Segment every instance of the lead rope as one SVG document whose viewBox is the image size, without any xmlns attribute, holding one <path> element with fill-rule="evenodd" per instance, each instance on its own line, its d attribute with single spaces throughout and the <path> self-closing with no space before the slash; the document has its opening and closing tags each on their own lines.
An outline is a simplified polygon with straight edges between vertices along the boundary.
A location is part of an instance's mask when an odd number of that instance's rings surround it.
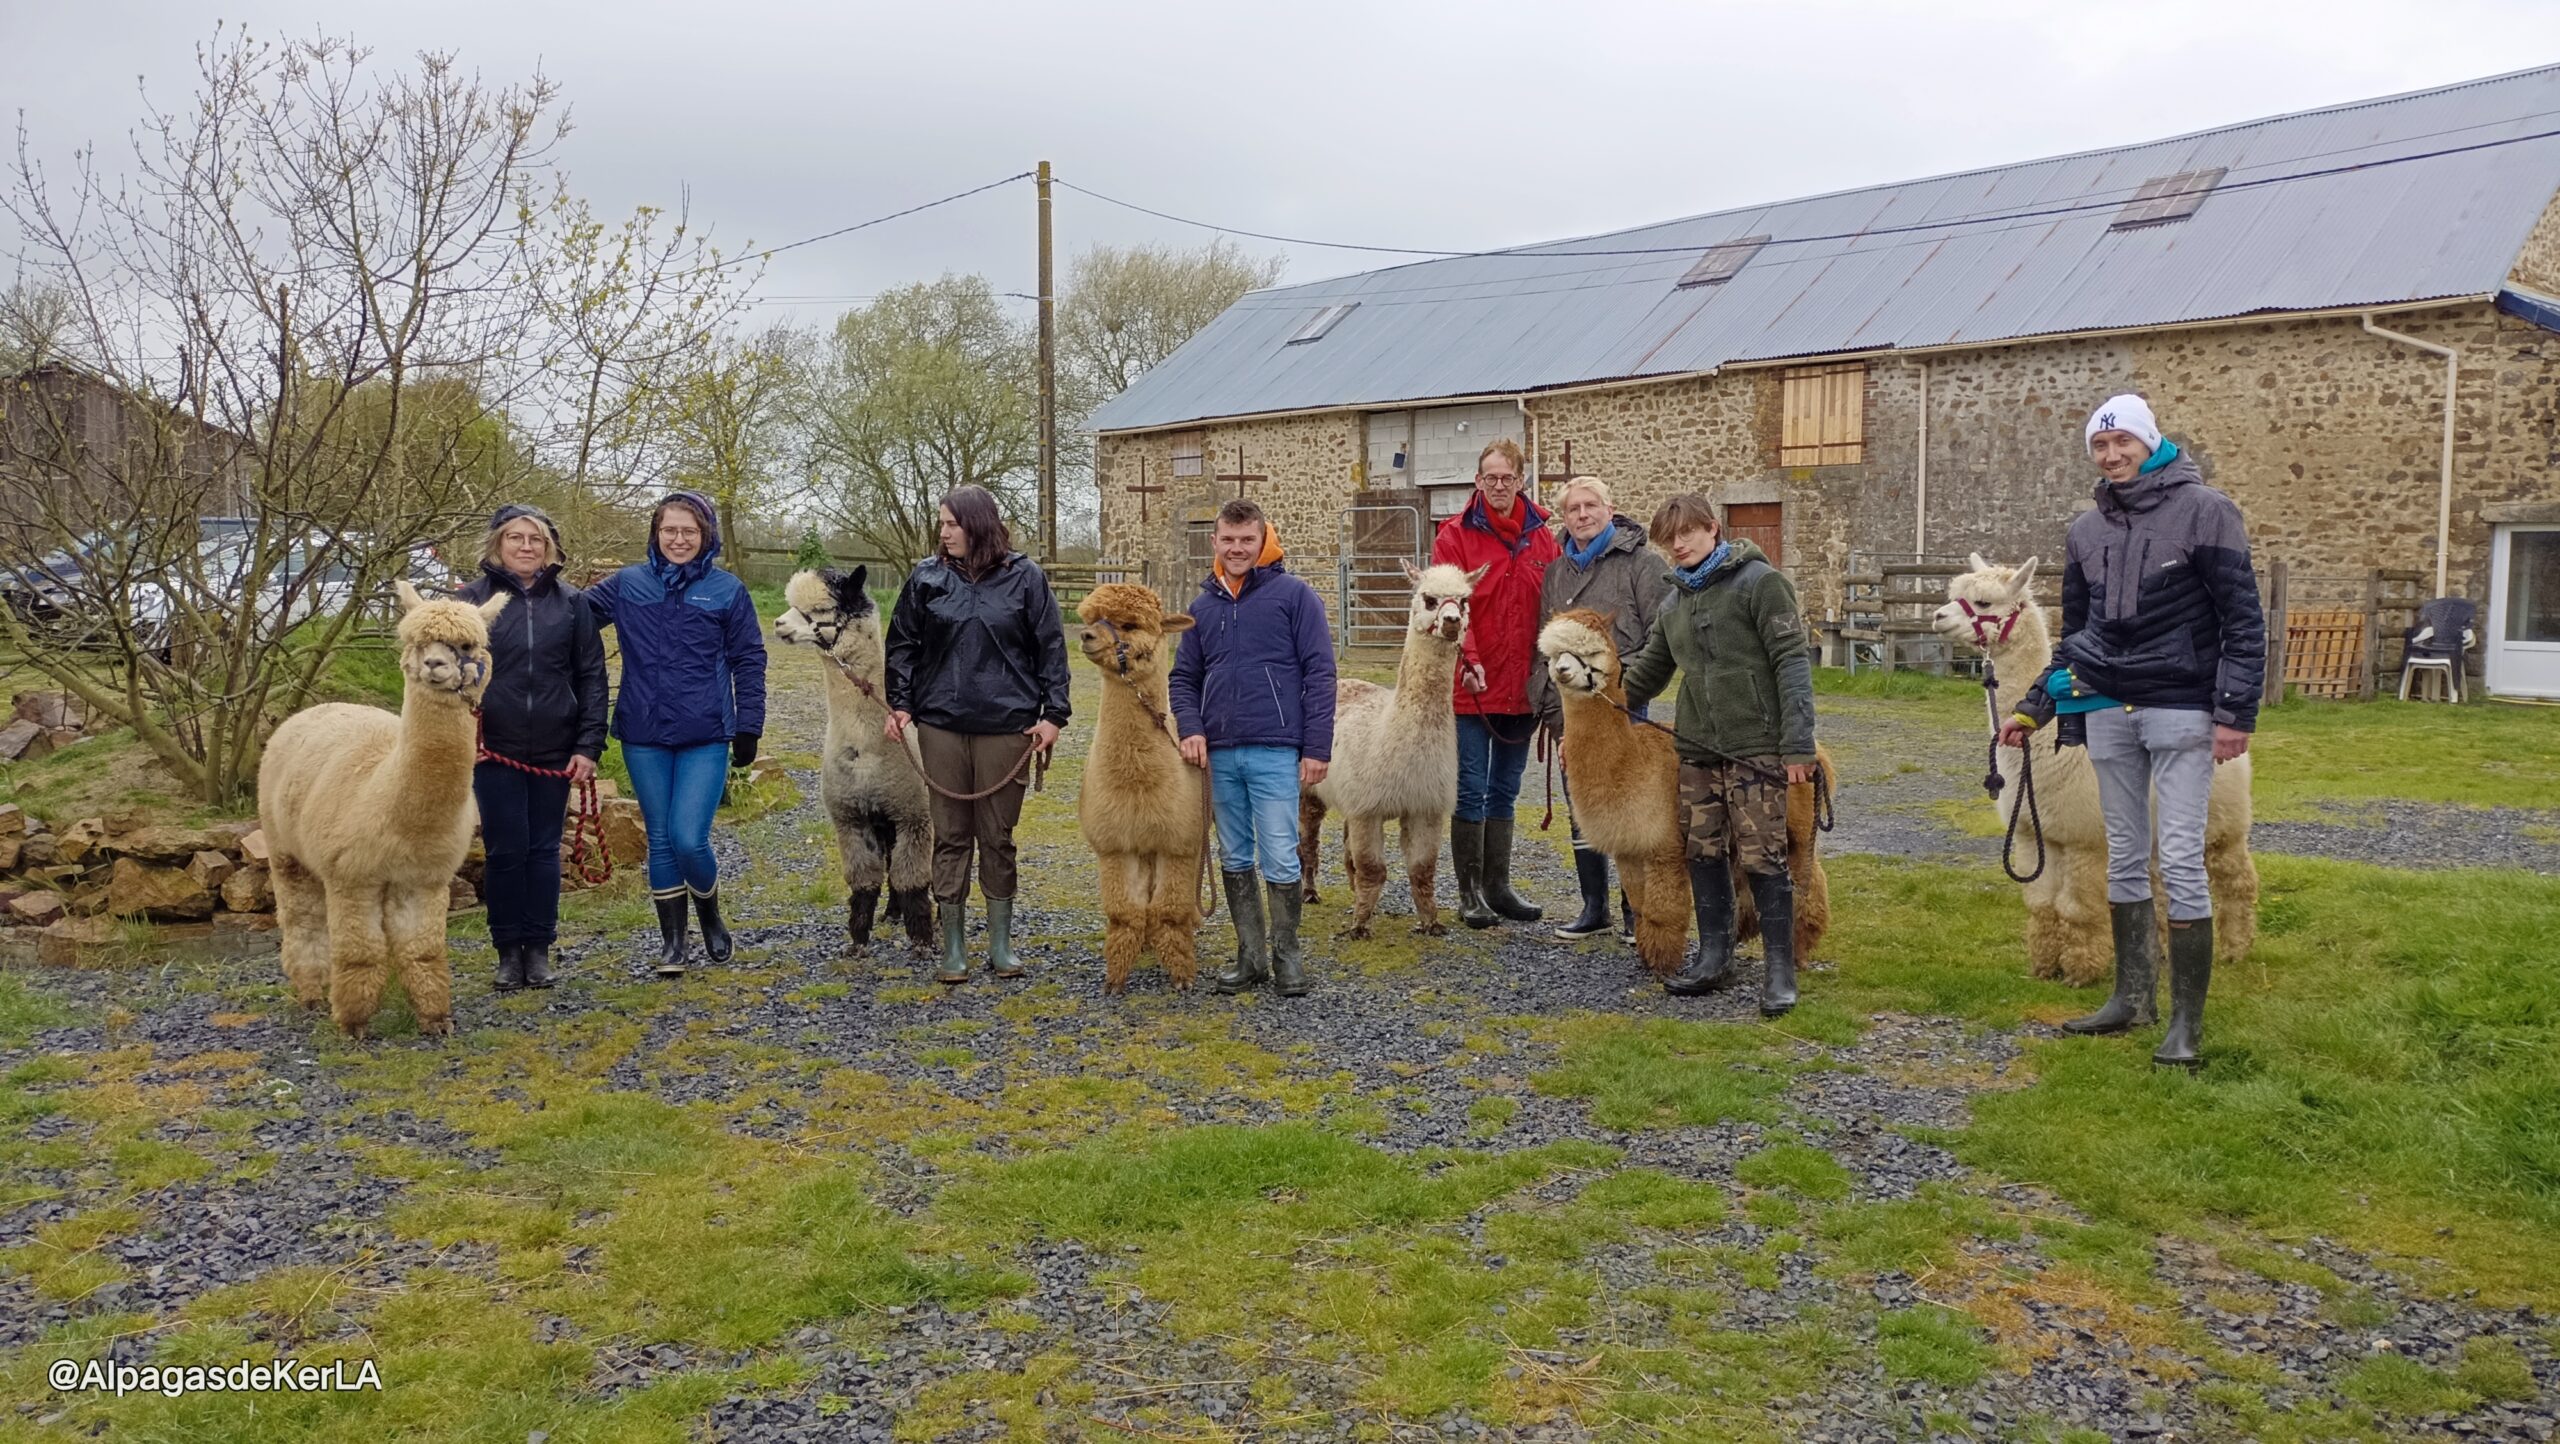
<svg viewBox="0 0 2560 1444">
<path fill-rule="evenodd" d="M 2003 870 L 2014 882 L 2024 885 L 2039 879 L 2047 864 L 2047 854 L 2032 770 L 2032 735 L 2021 749 L 2021 793 L 2018 805 L 2009 811 L 2001 854 Z M 1984 789 L 1997 806 L 2006 782 L 1999 768 L 2000 725 L 1994 669 L 1986 657 L 1983 676 L 1986 713 L 1990 731 Z M 2028 816 L 2035 829 L 2036 860 L 2033 869 L 2021 874 L 2014 863 L 2020 816 Z"/>
<path fill-rule="evenodd" d="M 1833 798 L 1831 769 L 1818 761 L 1814 764 L 1815 824 L 1817 831 L 1827 833 L 1836 827 L 1836 805 Z M 1733 756 L 1702 744 L 1692 743 L 1722 761 L 1751 771 L 1766 781 L 1774 781 L 1783 788 L 1790 786 L 1783 768 L 1773 769 L 1750 759 Z M 1679 739 L 1673 728 L 1641 715 L 1621 701 L 1611 703 L 1632 722 Z"/>
<path fill-rule="evenodd" d="M 589 887 L 608 883 L 612 874 L 612 862 L 602 829 L 600 803 L 594 778 L 576 779 L 568 769 L 555 769 L 533 765 L 492 751 L 485 743 L 485 721 L 478 708 L 474 708 L 476 761 L 494 762 L 531 775 L 572 780 L 575 805 L 570 811 L 568 864 Z"/>
</svg>

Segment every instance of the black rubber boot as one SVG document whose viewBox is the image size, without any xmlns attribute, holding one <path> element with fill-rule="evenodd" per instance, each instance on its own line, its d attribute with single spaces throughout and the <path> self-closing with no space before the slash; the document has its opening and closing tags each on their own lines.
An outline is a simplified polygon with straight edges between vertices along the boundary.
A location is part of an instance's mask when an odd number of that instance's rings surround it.
<svg viewBox="0 0 2560 1444">
<path fill-rule="evenodd" d="M 660 977 L 679 977 L 686 972 L 689 935 L 688 894 L 681 890 L 653 898 L 662 935 L 663 953 L 656 970 Z"/>
<path fill-rule="evenodd" d="M 716 886 L 709 892 L 695 895 L 693 900 L 700 925 L 707 960 L 716 965 L 724 965 L 730 962 L 734 954 L 734 940 L 721 915 L 718 890 Z"/>
<path fill-rule="evenodd" d="M 1735 900 L 1729 866 L 1722 858 L 1708 863 L 1691 858 L 1687 864 L 1695 906 L 1696 937 L 1689 960 L 1682 970 L 1663 982 L 1664 991 L 1676 996 L 1697 996 L 1718 990 L 1732 983 L 1735 921 Z"/>
<path fill-rule="evenodd" d="M 1481 821 L 1453 820 L 1450 826 L 1450 842 L 1457 895 L 1458 919 L 1470 928 L 1483 929 L 1493 927 L 1500 918 L 1487 906 L 1482 889 L 1484 875 L 1486 822 Z"/>
<path fill-rule="evenodd" d="M 1501 918 L 1521 922 L 1535 922 L 1543 918 L 1543 908 L 1518 897 L 1513 891 L 1510 880 L 1515 822 L 1514 816 L 1506 814 L 1485 820 L 1481 891 L 1485 904 Z"/>
<path fill-rule="evenodd" d="M 1023 978 L 1025 970 L 1012 950 L 1012 923 L 1014 898 L 987 899 L 988 930 L 990 946 L 989 964 L 992 975 L 1002 979 Z"/>
<path fill-rule="evenodd" d="M 851 944 L 856 948 L 867 947 L 871 940 L 880 895 L 875 887 L 849 893 L 847 913 L 847 928 Z"/>
<path fill-rule="evenodd" d="M 1793 933 L 1794 905 L 1791 875 L 1781 872 L 1748 874 L 1763 945 L 1764 975 L 1758 1008 L 1763 1017 L 1775 1018 L 1792 1010 L 1798 999 Z"/>
<path fill-rule="evenodd" d="M 1307 994 L 1309 986 L 1299 934 L 1303 903 L 1302 889 L 1298 883 L 1278 884 L 1266 884 L 1266 896 L 1271 929 L 1271 953 L 1276 992 L 1282 997 L 1298 997 Z"/>
<path fill-rule="evenodd" d="M 550 970 L 550 947 L 543 944 L 524 944 L 519 950 L 523 962 L 522 973 L 524 987 L 537 990 L 548 990 L 556 985 Z"/>
<path fill-rule="evenodd" d="M 2152 1057 L 2155 1065 L 2198 1069 L 2204 1064 L 2200 1054 L 2203 1013 L 2212 971 L 2214 944 L 2212 921 L 2208 918 L 2189 922 L 2171 921 L 2167 948 L 2170 968 L 2171 1018 L 2162 1042 Z"/>
<path fill-rule="evenodd" d="M 2108 1036 L 2156 1022 L 2156 964 L 2155 905 L 2149 898 L 2140 901 L 2111 903 L 2110 910 L 2115 956 L 2114 988 L 2108 1000 L 2093 1013 L 2067 1020 L 2061 1026 L 2068 1034 Z"/>
<path fill-rule="evenodd" d="M 941 951 L 940 960 L 933 976 L 936 982 L 954 985 L 964 983 L 970 978 L 965 947 L 965 902 L 937 902 L 935 906 L 939 925 Z"/>
<path fill-rule="evenodd" d="M 526 986 L 523 950 L 522 945 L 509 944 L 496 947 L 497 963 L 495 990 L 502 993 L 520 990 Z"/>
<path fill-rule="evenodd" d="M 1588 845 L 1577 843 L 1573 854 L 1581 904 L 1579 916 L 1556 930 L 1556 936 L 1566 939 L 1578 939 L 1600 935 L 1610 930 L 1612 923 L 1609 906 L 1609 858 Z"/>
<path fill-rule="evenodd" d="M 1212 987 L 1220 994 L 1230 995 L 1250 990 L 1270 976 L 1263 889 L 1256 870 L 1239 871 L 1221 871 L 1222 889 L 1237 936 L 1237 954 L 1233 963 L 1213 976 Z"/>
</svg>

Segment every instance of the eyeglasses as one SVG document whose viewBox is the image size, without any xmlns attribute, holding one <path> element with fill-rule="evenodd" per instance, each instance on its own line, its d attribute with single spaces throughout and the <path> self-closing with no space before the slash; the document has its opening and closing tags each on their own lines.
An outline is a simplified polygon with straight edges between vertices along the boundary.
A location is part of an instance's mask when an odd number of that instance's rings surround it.
<svg viewBox="0 0 2560 1444">
<path fill-rule="evenodd" d="M 1516 474 L 1480 472 L 1477 479 L 1482 482 L 1502 484 L 1518 484 L 1521 478 Z"/>
</svg>

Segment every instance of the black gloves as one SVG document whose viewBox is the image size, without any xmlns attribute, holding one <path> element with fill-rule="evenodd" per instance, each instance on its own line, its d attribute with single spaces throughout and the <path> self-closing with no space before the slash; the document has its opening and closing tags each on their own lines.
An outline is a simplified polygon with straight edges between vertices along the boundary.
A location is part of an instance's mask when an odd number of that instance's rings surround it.
<svg viewBox="0 0 2560 1444">
<path fill-rule="evenodd" d="M 760 739 L 759 734 L 742 732 L 732 736 L 731 745 L 733 767 L 741 769 L 749 767 L 754 761 L 758 753 Z"/>
</svg>

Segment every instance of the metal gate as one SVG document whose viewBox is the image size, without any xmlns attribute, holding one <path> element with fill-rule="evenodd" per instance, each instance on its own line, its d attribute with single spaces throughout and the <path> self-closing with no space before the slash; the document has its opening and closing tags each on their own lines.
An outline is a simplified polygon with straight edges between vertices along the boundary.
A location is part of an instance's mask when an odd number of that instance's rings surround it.
<svg viewBox="0 0 2560 1444">
<path fill-rule="evenodd" d="M 1402 648 L 1413 589 L 1403 567 L 1426 565 L 1432 534 L 1425 502 L 1378 501 L 1346 507 L 1341 516 L 1337 574 L 1336 649 Z"/>
</svg>

